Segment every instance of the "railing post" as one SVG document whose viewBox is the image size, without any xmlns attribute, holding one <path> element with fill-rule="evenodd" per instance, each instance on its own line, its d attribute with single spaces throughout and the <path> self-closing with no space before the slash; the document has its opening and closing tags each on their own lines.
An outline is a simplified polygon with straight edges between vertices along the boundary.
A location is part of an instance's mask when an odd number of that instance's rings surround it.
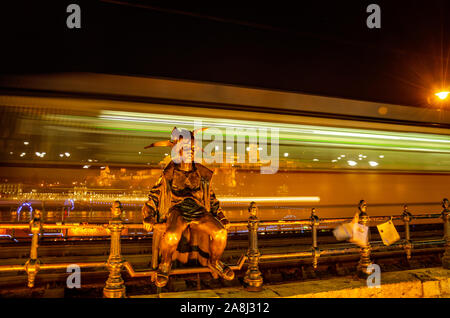
<svg viewBox="0 0 450 318">
<path fill-rule="evenodd" d="M 311 217 L 312 237 L 312 251 L 313 265 L 313 269 L 316 270 L 318 266 L 318 260 L 320 256 L 320 252 L 318 248 L 317 237 L 317 228 L 320 222 L 319 218 L 315 213 L 315 208 L 312 208 L 311 213 Z"/>
<path fill-rule="evenodd" d="M 442 208 L 443 206 L 442 217 L 442 218 L 444 222 L 444 231 L 445 247 L 445 251 L 443 256 L 442 261 L 443 268 L 450 269 L 450 219 L 449 200 L 447 199 L 443 199 Z"/>
<path fill-rule="evenodd" d="M 258 229 L 259 221 L 257 217 L 257 210 L 256 203 L 252 202 L 249 207 L 249 217 L 248 221 L 249 239 L 249 246 L 248 250 L 247 255 L 249 262 L 249 266 L 244 278 L 244 282 L 248 291 L 261 291 L 262 289 L 263 280 L 262 275 L 258 267 L 260 253 L 258 249 L 257 234 Z"/>
<path fill-rule="evenodd" d="M 122 213 L 122 207 L 120 201 L 115 201 L 113 204 L 111 209 L 112 213 L 112 218 L 108 226 L 111 238 L 111 243 L 110 254 L 107 263 L 107 267 L 110 272 L 109 276 L 103 291 L 103 296 L 106 298 L 121 298 L 125 297 L 125 287 L 124 282 L 121 276 L 121 272 L 124 262 L 121 255 L 121 233 L 124 228 L 121 217 Z"/>
<path fill-rule="evenodd" d="M 371 271 L 368 271 L 368 267 L 372 264 L 370 257 L 371 252 L 370 237 L 370 228 L 369 228 L 367 244 L 360 249 L 360 260 L 357 267 L 358 275 L 359 277 L 366 278 L 371 274 Z M 359 223 L 367 227 L 369 223 L 369 218 L 366 212 L 367 208 L 367 203 L 363 200 L 361 200 L 358 207 L 360 212 L 359 215 Z"/>
<path fill-rule="evenodd" d="M 412 215 L 408 210 L 408 206 L 404 204 L 404 209 L 402 214 L 402 218 L 404 222 L 405 230 L 405 244 L 404 248 L 406 253 L 407 259 L 408 260 L 412 259 L 411 258 L 412 244 L 410 234 L 410 223 L 412 219 Z"/>
<path fill-rule="evenodd" d="M 35 282 L 35 278 L 40 268 L 40 262 L 38 258 L 38 249 L 39 235 L 42 231 L 41 211 L 36 209 L 33 213 L 32 218 L 30 222 L 30 231 L 32 235 L 32 239 L 30 251 L 30 259 L 26 262 L 24 267 L 26 272 L 28 276 L 28 287 L 30 288 L 34 287 Z"/>
</svg>

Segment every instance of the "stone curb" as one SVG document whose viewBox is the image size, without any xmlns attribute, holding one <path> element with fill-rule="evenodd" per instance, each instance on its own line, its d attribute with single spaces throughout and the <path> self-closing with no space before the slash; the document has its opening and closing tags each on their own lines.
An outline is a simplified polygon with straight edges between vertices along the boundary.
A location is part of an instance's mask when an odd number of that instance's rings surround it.
<svg viewBox="0 0 450 318">
<path fill-rule="evenodd" d="M 334 278 L 326 280 L 318 280 L 303 282 L 288 283 L 276 285 L 265 285 L 261 292 L 248 292 L 242 288 L 236 287 L 213 290 L 207 290 L 180 292 L 163 293 L 158 295 L 153 295 L 131 296 L 131 298 L 281 298 L 392 298 L 434 298 L 439 297 L 448 298 L 450 294 L 450 270 L 439 268 L 426 268 L 426 269 L 381 273 L 381 286 L 378 288 L 368 288 L 365 280 L 352 277 L 346 277 Z"/>
</svg>

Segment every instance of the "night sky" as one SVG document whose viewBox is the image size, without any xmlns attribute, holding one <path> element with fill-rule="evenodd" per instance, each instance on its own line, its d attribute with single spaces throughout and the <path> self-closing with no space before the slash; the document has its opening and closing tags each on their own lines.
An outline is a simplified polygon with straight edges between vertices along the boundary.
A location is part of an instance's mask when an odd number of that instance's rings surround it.
<svg viewBox="0 0 450 318">
<path fill-rule="evenodd" d="M 426 98 L 442 87 L 445 78 L 450 82 L 447 72 L 450 48 L 450 2 L 445 0 L 399 1 L 308 1 L 259 3 L 222 1 L 194 2 L 115 1 L 73 1 L 14 1 L 14 5 L 2 2 L 0 24 L 2 54 L 0 68 L 1 73 L 21 73 L 81 71 L 172 78 L 231 84 L 365 100 L 427 107 Z M 72 2 L 81 5 L 82 29 L 67 29 L 66 24 L 66 6 Z M 381 6 L 381 29 L 369 29 L 366 25 L 366 8 L 371 2 Z"/>
</svg>

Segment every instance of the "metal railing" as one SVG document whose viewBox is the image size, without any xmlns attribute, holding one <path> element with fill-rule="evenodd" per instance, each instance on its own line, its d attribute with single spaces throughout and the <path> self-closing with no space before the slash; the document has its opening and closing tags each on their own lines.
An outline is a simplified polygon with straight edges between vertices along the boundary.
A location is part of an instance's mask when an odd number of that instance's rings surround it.
<svg viewBox="0 0 450 318">
<path fill-rule="evenodd" d="M 405 204 L 402 215 L 369 217 L 366 211 L 366 203 L 362 199 L 359 205 L 359 222 L 364 225 L 369 225 L 370 222 L 382 222 L 390 219 L 403 221 L 405 228 L 405 236 L 400 242 L 388 247 L 370 241 L 366 246 L 356 247 L 349 242 L 344 247 L 321 250 L 318 245 L 317 232 L 319 225 L 334 226 L 349 221 L 353 218 L 334 218 L 320 219 L 316 214 L 316 210 L 312 209 L 310 220 L 258 221 L 258 209 L 255 202 L 251 202 L 249 208 L 249 217 L 247 222 L 233 222 L 226 225 L 226 228 L 248 226 L 248 251 L 241 256 L 236 264 L 229 267 L 234 270 L 241 270 L 246 262 L 248 266 L 244 279 L 246 289 L 253 291 L 261 291 L 263 280 L 259 267 L 260 261 L 265 260 L 303 258 L 312 258 L 312 268 L 317 269 L 320 257 L 327 256 L 336 256 L 346 254 L 359 253 L 360 257 L 357 270 L 361 277 L 366 277 L 370 274 L 368 268 L 371 263 L 371 251 L 404 250 L 407 259 L 411 259 L 412 251 L 418 248 L 428 249 L 437 245 L 442 245 L 445 250 L 442 260 L 443 268 L 450 269 L 450 218 L 449 201 L 445 198 L 442 203 L 443 211 L 439 214 L 432 214 L 412 215 Z M 123 210 L 119 201 L 115 201 L 111 209 L 112 217 L 108 224 L 78 224 L 46 223 L 42 222 L 40 210 L 34 210 L 32 218 L 29 224 L 7 223 L 0 223 L 0 229 L 25 230 L 30 230 L 32 236 L 29 260 L 23 265 L 0 265 L 0 272 L 6 272 L 25 271 L 28 277 L 28 287 L 34 287 L 36 275 L 43 270 L 65 269 L 71 265 L 75 264 L 82 268 L 107 268 L 109 275 L 105 285 L 103 293 L 104 297 L 115 298 L 125 296 L 125 285 L 121 275 L 122 270 L 126 270 L 130 277 L 150 277 L 155 278 L 156 272 L 155 268 L 145 271 L 134 271 L 132 264 L 123 259 L 121 252 L 121 233 L 126 229 L 143 229 L 142 223 L 136 224 L 124 223 L 121 217 Z M 39 235 L 49 230 L 66 230 L 75 228 L 96 229 L 105 229 L 111 237 L 109 258 L 104 262 L 42 264 L 38 257 L 38 247 Z M 310 226 L 312 242 L 310 250 L 286 253 L 261 254 L 258 247 L 258 229 L 265 228 L 272 225 L 297 225 Z M 442 240 L 412 241 L 410 228 L 411 222 L 415 219 L 436 219 L 441 218 L 444 225 L 444 236 Z M 206 267 L 173 269 L 169 275 L 203 273 L 211 271 Z M 152 254 L 152 264 L 158 261 Z"/>
</svg>

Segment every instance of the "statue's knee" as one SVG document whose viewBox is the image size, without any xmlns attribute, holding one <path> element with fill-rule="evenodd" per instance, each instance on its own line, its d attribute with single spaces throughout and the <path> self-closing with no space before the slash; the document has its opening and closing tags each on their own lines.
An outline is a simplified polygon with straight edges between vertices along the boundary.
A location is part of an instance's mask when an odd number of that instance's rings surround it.
<svg viewBox="0 0 450 318">
<path fill-rule="evenodd" d="M 227 239 L 227 230 L 225 229 L 222 229 L 215 231 L 213 235 L 214 240 L 223 241 Z"/>
<path fill-rule="evenodd" d="M 170 246 L 177 245 L 181 237 L 181 235 L 177 233 L 171 232 L 166 232 L 164 236 L 164 240 L 166 244 Z"/>
</svg>

